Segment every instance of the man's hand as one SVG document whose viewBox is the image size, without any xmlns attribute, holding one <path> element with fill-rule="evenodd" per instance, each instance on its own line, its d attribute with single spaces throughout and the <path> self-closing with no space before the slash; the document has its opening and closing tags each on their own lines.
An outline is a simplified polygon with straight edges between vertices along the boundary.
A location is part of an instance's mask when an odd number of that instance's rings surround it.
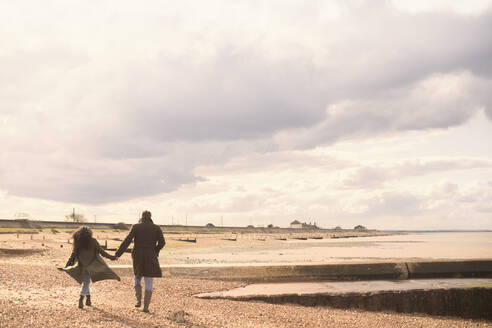
<svg viewBox="0 0 492 328">
<path fill-rule="evenodd" d="M 116 257 L 112 260 L 115 261 L 116 261 L 120 258 L 118 257 Z"/>
</svg>

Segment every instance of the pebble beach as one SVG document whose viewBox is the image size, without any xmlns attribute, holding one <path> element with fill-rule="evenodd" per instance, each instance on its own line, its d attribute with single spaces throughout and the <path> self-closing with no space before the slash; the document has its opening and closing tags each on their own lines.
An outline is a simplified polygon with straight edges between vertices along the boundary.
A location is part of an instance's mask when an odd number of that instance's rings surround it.
<svg viewBox="0 0 492 328">
<path fill-rule="evenodd" d="M 0 327 L 177 327 L 492 327 L 490 322 L 479 320 L 467 320 L 451 317 L 439 317 L 416 314 L 406 314 L 333 309 L 325 307 L 308 307 L 286 304 L 270 304 L 259 302 L 243 302 L 227 300 L 209 300 L 197 299 L 192 295 L 212 291 L 225 290 L 244 285 L 240 282 L 228 282 L 192 279 L 168 278 L 156 279 L 149 315 L 144 313 L 134 307 L 133 276 L 123 276 L 121 281 L 103 281 L 91 284 L 92 306 L 81 309 L 76 308 L 80 286 L 65 273 L 58 271 L 56 267 L 64 264 L 70 253 L 70 245 L 60 246 L 62 238 L 39 234 L 34 240 L 10 235 L 0 236 Z M 124 254 L 119 263 L 130 263 L 131 259 L 129 254 Z M 159 257 L 162 263 L 166 263 L 166 248 Z M 174 249 L 170 241 L 170 252 Z"/>
</svg>

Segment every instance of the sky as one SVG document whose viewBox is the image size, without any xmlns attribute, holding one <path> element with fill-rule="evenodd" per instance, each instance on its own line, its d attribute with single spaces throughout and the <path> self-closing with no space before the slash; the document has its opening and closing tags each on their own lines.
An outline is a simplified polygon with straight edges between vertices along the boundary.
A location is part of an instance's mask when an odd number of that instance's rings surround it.
<svg viewBox="0 0 492 328">
<path fill-rule="evenodd" d="M 0 218 L 11 219 L 26 213 L 36 220 L 62 220 L 74 209 L 92 222 L 135 222 L 143 210 L 151 210 L 155 223 L 168 224 L 247 226 L 288 226 L 292 220 L 316 222 L 317 226 L 351 228 L 358 224 L 377 229 L 492 229 L 492 1 L 413 0 L 267 1 L 125 1 L 20 1 L 0 3 Z"/>
</svg>

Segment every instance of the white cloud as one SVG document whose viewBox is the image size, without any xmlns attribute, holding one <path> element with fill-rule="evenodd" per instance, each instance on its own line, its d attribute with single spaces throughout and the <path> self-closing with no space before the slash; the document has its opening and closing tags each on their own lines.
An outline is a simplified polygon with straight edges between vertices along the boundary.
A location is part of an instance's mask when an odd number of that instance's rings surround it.
<svg viewBox="0 0 492 328">
<path fill-rule="evenodd" d="M 491 7 L 491 2 L 488 0 L 471 0 L 467 1 L 453 0 L 416 0 L 412 1 L 398 0 L 393 0 L 392 3 L 400 10 L 414 14 L 419 13 L 425 13 L 438 11 L 453 12 L 451 13 L 461 14 L 476 15 L 482 13 Z"/>
<path fill-rule="evenodd" d="M 416 160 L 404 161 L 400 163 L 393 163 L 389 165 L 385 163 L 375 163 L 369 166 L 356 167 L 348 170 L 348 177 L 343 181 L 346 187 L 351 188 L 367 188 L 380 187 L 386 183 L 396 180 L 407 179 L 411 179 L 417 176 L 422 176 L 434 173 L 446 173 L 455 170 L 471 170 L 477 168 L 492 168 L 492 161 L 479 160 L 463 158 L 449 159 L 442 159 L 436 160 L 430 160 L 426 161 Z"/>
<path fill-rule="evenodd" d="M 344 211 L 360 212 L 365 205 L 350 196 L 345 203 L 336 200 L 347 195 L 334 192 L 321 196 L 323 188 L 357 186 L 388 188 L 402 174 L 415 185 L 424 178 L 437 179 L 438 174 L 464 174 L 447 167 L 399 167 L 381 162 L 364 166 L 363 160 L 329 155 L 349 140 L 361 146 L 370 139 L 390 137 L 402 153 L 404 136 L 413 130 L 428 136 L 433 131 L 452 129 L 478 117 L 482 111 L 491 118 L 492 39 L 488 32 L 492 27 L 490 3 L 484 1 L 462 2 L 310 1 L 236 2 L 210 1 L 204 4 L 194 2 L 148 1 L 144 7 L 126 1 L 72 2 L 61 1 L 40 5 L 27 0 L 0 4 L 0 43 L 0 72 L 0 189 L 8 192 L 7 199 L 28 197 L 53 200 L 56 205 L 84 203 L 85 208 L 114 213 L 102 207 L 110 201 L 126 213 L 138 212 L 139 207 L 123 203 L 127 199 L 142 205 L 154 197 L 178 211 L 187 207 L 161 200 L 184 190 L 215 190 L 214 177 L 222 176 L 218 194 L 193 195 L 193 208 L 215 215 L 222 210 L 267 218 L 285 215 L 342 215 Z M 387 195 L 415 195 L 417 190 L 378 190 Z M 491 178 L 486 169 L 473 166 L 456 170 L 480 172 L 482 178 Z M 379 211 L 390 210 L 396 198 L 385 197 Z M 421 164 L 440 163 L 441 159 L 424 158 Z M 243 175 L 260 181 L 245 184 Z M 476 147 L 468 140 L 462 151 Z M 477 162 L 489 160 L 485 156 L 477 157 Z M 470 156 L 453 154 L 455 159 Z M 374 159 L 375 153 L 364 154 Z"/>
</svg>

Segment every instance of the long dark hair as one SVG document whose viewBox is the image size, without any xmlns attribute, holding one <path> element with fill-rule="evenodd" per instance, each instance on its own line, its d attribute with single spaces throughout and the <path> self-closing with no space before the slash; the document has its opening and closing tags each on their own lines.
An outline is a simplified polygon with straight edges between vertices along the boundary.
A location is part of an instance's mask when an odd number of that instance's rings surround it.
<svg viewBox="0 0 492 328">
<path fill-rule="evenodd" d="M 73 246 L 73 250 L 77 253 L 82 249 L 87 249 L 89 246 L 89 242 L 92 238 L 92 231 L 89 227 L 85 226 L 81 226 L 77 230 L 73 232 L 72 236 L 74 240 Z"/>
</svg>

